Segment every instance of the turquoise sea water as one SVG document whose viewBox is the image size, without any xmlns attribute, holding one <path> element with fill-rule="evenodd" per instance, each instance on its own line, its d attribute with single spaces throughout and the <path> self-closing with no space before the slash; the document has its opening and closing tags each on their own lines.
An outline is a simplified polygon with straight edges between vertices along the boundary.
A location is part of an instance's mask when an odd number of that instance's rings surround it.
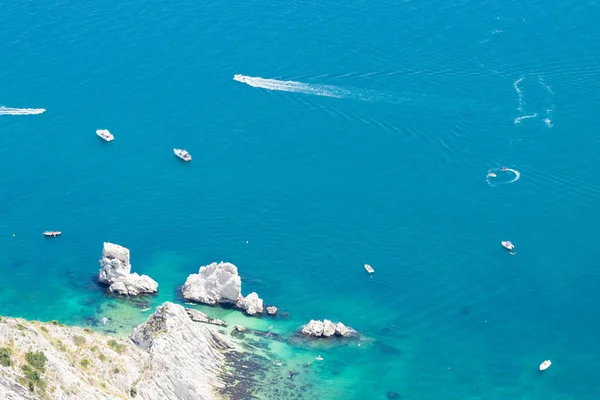
<svg viewBox="0 0 600 400">
<path fill-rule="evenodd" d="M 177 298 L 177 287 L 201 265 L 220 260 L 235 262 L 242 276 L 244 293 L 254 291 L 289 315 L 287 320 L 243 320 L 286 334 L 312 318 L 342 320 L 369 339 L 369 344 L 316 350 L 325 358 L 322 372 L 313 374 L 315 398 L 384 399 L 391 390 L 406 399 L 597 399 L 600 388 L 596 373 L 600 271 L 598 250 L 600 183 L 595 171 L 599 169 L 600 5 L 596 2 L 437 1 L 248 2 L 138 1 L 93 3 L 21 1 L 4 7 L 0 17 L 0 107 L 48 109 L 43 115 L 0 115 L 0 253 L 0 314 L 77 324 L 93 323 L 115 302 L 94 282 L 104 240 L 131 248 L 133 271 L 150 275 L 161 285 L 152 305 Z M 188 148 L 195 160 L 186 165 L 173 156 L 172 147 Z M 131 307 L 123 329 L 148 315 Z M 94 131 L 109 128 L 116 138 L 111 144 L 100 141 Z M 62 238 L 47 241 L 40 233 L 51 228 L 63 231 Z M 517 246 L 514 257 L 501 249 L 500 240 L 510 240 Z M 213 310 L 213 314 L 242 320 L 238 312 Z M 554 365 L 542 375 L 536 369 L 548 357 Z M 520 172 L 520 179 L 510 184 L 515 175 L 498 171 L 505 166 Z M 252 77 L 251 85 L 233 80 L 234 73 Z M 362 266 L 366 262 L 377 270 L 370 280 Z M 282 357 L 301 357 L 288 348 L 280 349 Z M 490 169 L 498 176 L 485 180 Z"/>
</svg>

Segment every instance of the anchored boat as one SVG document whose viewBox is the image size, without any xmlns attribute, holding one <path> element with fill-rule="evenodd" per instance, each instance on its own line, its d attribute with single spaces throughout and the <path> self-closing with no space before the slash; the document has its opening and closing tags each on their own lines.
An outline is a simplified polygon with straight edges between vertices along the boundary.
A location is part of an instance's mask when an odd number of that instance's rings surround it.
<svg viewBox="0 0 600 400">
<path fill-rule="evenodd" d="M 43 231 L 43 235 L 47 237 L 57 237 L 61 235 L 63 233 L 59 231 L 45 231 L 44 233 Z"/>
<path fill-rule="evenodd" d="M 96 132 L 97 135 L 104 140 L 108 142 L 114 140 L 114 137 L 108 130 L 104 129 L 98 129 Z"/>
<path fill-rule="evenodd" d="M 174 148 L 174 154 L 181 159 L 187 162 L 192 160 L 192 158 L 191 156 L 186 150 Z"/>
<path fill-rule="evenodd" d="M 551 365 L 552 364 L 550 360 L 546 360 L 542 362 L 539 367 L 540 371 L 543 371 L 549 368 Z"/>
<path fill-rule="evenodd" d="M 514 250 L 514 246 L 515 247 L 510 241 L 502 241 L 501 243 L 503 247 L 510 251 Z"/>
<path fill-rule="evenodd" d="M 375 272 L 373 268 L 368 264 L 364 264 L 364 267 L 366 271 L 370 274 L 374 273 Z"/>
</svg>

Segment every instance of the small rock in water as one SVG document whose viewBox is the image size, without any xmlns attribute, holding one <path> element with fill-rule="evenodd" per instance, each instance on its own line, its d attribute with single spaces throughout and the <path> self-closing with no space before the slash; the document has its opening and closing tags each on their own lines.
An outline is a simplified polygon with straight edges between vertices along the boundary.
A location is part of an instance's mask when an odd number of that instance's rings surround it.
<svg viewBox="0 0 600 400">
<path fill-rule="evenodd" d="M 277 307 L 273 306 L 267 306 L 266 309 L 268 314 L 270 315 L 274 315 L 276 314 L 278 310 Z"/>
<path fill-rule="evenodd" d="M 234 329 L 239 332 L 243 332 L 246 331 L 246 328 L 240 325 L 235 325 Z"/>
</svg>

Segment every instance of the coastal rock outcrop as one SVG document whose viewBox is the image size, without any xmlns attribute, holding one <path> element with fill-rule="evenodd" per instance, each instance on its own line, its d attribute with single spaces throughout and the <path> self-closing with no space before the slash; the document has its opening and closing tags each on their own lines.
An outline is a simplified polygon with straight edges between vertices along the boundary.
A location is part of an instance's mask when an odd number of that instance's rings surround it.
<svg viewBox="0 0 600 400">
<path fill-rule="evenodd" d="M 343 323 L 339 322 L 336 324 L 328 320 L 321 321 L 317 320 L 312 320 L 302 328 L 301 333 L 307 336 L 316 337 L 330 337 L 334 336 L 347 337 L 356 335 L 356 331 L 344 325 Z"/>
<path fill-rule="evenodd" d="M 102 258 L 100 261 L 101 268 L 99 272 L 98 282 L 110 285 L 108 289 L 110 292 L 123 295 L 134 296 L 146 293 L 155 293 L 158 289 L 158 283 L 148 276 L 135 273 L 131 274 L 130 253 L 129 249 L 116 244 L 105 242 L 103 248 Z"/>
<path fill-rule="evenodd" d="M 218 319 L 214 318 L 210 318 L 204 313 L 194 309 L 186 308 L 187 315 L 193 320 L 191 321 L 206 323 L 225 327 L 228 325 L 225 321 Z"/>
<path fill-rule="evenodd" d="M 145 350 L 149 355 L 148 373 L 143 374 L 141 379 L 137 386 L 137 393 L 146 395 L 142 398 L 154 400 L 165 399 L 212 399 L 213 387 L 222 387 L 223 383 L 217 378 L 217 374 L 224 361 L 224 356 L 219 350 L 224 348 L 224 339 L 207 327 L 193 322 L 186 311 L 182 306 L 167 302 L 157 308 L 147 321 L 136 328 L 129 336 L 130 340 L 141 349 Z"/>
<path fill-rule="evenodd" d="M 117 278 L 109 287 L 109 292 L 115 293 L 123 295 L 134 296 L 144 293 L 155 293 L 158 289 L 158 283 L 146 275 L 138 275 L 137 272 L 126 276 Z"/>
<path fill-rule="evenodd" d="M 267 314 L 271 315 L 275 315 L 278 311 L 278 308 L 274 306 L 266 306 Z"/>
<path fill-rule="evenodd" d="M 245 310 L 247 314 L 252 315 L 259 313 L 263 313 L 263 300 L 259 298 L 257 292 L 252 292 L 240 301 L 237 306 L 240 308 Z"/>
<path fill-rule="evenodd" d="M 117 278 L 129 275 L 131 270 L 130 259 L 130 253 L 129 249 L 119 245 L 107 242 L 105 242 L 103 247 L 102 258 L 100 261 L 101 268 L 99 274 L 98 280 L 100 283 L 109 284 L 113 283 Z"/>
<path fill-rule="evenodd" d="M 252 315 L 263 313 L 263 300 L 259 298 L 258 294 L 254 292 L 245 297 L 241 294 L 241 279 L 238 273 L 238 269 L 234 264 L 227 262 L 214 263 L 200 267 L 198 274 L 193 274 L 189 275 L 181 290 L 184 298 L 189 301 L 213 305 L 218 304 L 231 304 L 245 311 L 247 314 Z"/>
</svg>

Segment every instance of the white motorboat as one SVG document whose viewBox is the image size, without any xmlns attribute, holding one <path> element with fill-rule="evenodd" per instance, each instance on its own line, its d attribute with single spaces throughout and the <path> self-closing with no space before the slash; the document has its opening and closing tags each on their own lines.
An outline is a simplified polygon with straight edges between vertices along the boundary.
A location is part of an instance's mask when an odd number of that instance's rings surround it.
<svg viewBox="0 0 600 400">
<path fill-rule="evenodd" d="M 552 364 L 550 360 L 546 360 L 542 362 L 539 367 L 540 371 L 543 371 L 549 368 L 551 365 Z"/>
<path fill-rule="evenodd" d="M 501 243 L 503 247 L 510 251 L 514 250 L 515 246 L 509 241 L 502 241 Z"/>
<path fill-rule="evenodd" d="M 45 231 L 44 233 L 43 231 L 43 235 L 47 237 L 57 237 L 61 235 L 63 233 L 59 231 Z"/>
<path fill-rule="evenodd" d="M 108 142 L 114 140 L 114 137 L 108 130 L 104 129 L 98 129 L 96 132 L 97 135 L 104 140 Z"/>
<path fill-rule="evenodd" d="M 374 273 L 375 272 L 373 268 L 368 264 L 364 264 L 364 267 L 366 271 L 370 274 Z"/>
<path fill-rule="evenodd" d="M 192 160 L 192 158 L 191 156 L 186 150 L 174 148 L 174 154 L 181 159 L 187 162 Z"/>
<path fill-rule="evenodd" d="M 490 172 L 488 175 L 488 177 L 496 178 L 495 177 L 497 176 L 494 172 Z"/>
<path fill-rule="evenodd" d="M 246 82 L 247 79 L 248 78 L 241 74 L 235 74 L 234 76 L 234 80 L 241 82 Z"/>
</svg>

